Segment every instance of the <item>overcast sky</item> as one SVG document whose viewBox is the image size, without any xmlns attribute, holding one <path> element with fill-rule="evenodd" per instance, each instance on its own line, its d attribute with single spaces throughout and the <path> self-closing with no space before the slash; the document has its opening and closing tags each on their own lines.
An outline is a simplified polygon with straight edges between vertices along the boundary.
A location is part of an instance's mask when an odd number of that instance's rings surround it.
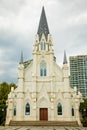
<svg viewBox="0 0 87 130">
<path fill-rule="evenodd" d="M 18 65 L 20 60 L 20 56 L 21 50 L 23 51 L 24 55 L 24 61 L 32 58 L 32 48 L 34 41 L 35 34 L 37 33 L 38 26 L 42 8 L 43 4 L 44 5 L 48 23 L 49 29 L 51 34 L 52 34 L 54 45 L 55 51 L 55 55 L 57 59 L 57 64 L 62 65 L 63 60 L 63 56 L 64 50 L 66 50 L 67 58 L 69 61 L 69 56 L 76 55 L 87 55 L 87 0 L 0 0 L 0 82 L 6 81 L 7 82 L 12 82 L 17 83 L 18 74 Z"/>
</svg>

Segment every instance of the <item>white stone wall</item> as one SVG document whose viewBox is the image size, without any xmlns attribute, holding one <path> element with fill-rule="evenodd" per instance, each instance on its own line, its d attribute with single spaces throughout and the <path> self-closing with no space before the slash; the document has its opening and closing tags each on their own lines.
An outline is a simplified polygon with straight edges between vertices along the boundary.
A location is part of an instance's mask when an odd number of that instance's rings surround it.
<svg viewBox="0 0 87 130">
<path fill-rule="evenodd" d="M 33 60 L 25 69 L 24 64 L 19 64 L 18 70 L 19 68 L 18 79 L 18 87 L 16 90 L 12 90 L 9 95 L 8 98 L 8 106 L 7 111 L 6 124 L 9 124 L 10 120 L 34 120 L 39 120 L 39 109 L 42 108 L 48 108 L 48 120 L 61 121 L 78 121 L 80 124 L 79 115 L 79 104 L 81 100 L 81 95 L 76 95 L 76 91 L 70 88 L 69 83 L 68 67 L 67 64 L 64 64 L 62 68 L 59 67 L 53 59 L 54 56 L 54 52 L 52 40 L 51 36 L 49 34 L 48 40 L 46 44 L 46 49 L 45 51 L 41 51 L 40 46 L 40 44 L 38 45 L 35 43 L 33 47 Z M 40 76 L 40 64 L 43 59 L 46 63 L 47 67 L 47 76 L 43 77 Z M 29 103 L 30 105 L 30 115 L 25 115 L 25 107 L 26 103 Z M 58 103 L 61 103 L 62 105 L 62 115 L 58 115 L 57 112 L 57 107 Z M 73 107 L 75 112 L 75 115 L 72 117 L 71 109 L 73 105 Z M 14 114 L 13 115 L 14 106 L 16 106 L 17 112 L 15 117 Z M 50 47 L 50 49 L 48 52 L 47 46 L 48 48 L 48 43 Z M 37 46 L 39 46 L 39 51 L 37 50 Z M 45 38 L 43 34 L 42 39 L 44 39 Z M 38 36 L 36 36 L 37 41 L 38 40 Z M 49 40 L 49 39 L 51 39 L 50 43 Z M 73 95 L 73 97 L 70 96 Z M 16 98 L 15 96 L 16 94 Z"/>
</svg>

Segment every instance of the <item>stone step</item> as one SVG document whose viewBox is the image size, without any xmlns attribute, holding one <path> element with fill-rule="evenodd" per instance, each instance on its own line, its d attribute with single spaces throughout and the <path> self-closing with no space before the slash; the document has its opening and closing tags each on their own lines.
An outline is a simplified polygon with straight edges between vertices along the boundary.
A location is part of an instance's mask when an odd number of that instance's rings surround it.
<svg viewBox="0 0 87 130">
<path fill-rule="evenodd" d="M 77 122 L 75 121 L 10 121 L 9 125 L 12 126 L 72 126 L 76 127 L 79 126 Z"/>
</svg>

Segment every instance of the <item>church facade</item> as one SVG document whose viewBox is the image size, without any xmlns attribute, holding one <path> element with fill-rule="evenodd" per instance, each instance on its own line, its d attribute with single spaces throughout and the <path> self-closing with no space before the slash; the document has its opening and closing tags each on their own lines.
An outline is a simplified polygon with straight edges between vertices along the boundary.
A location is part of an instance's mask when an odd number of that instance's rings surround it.
<svg viewBox="0 0 87 130">
<path fill-rule="evenodd" d="M 65 51 L 64 53 L 64 58 L 63 65 L 61 68 L 56 62 L 56 58 L 54 55 L 54 47 L 51 34 L 50 34 L 49 30 L 45 13 L 44 7 L 43 6 L 41 15 L 38 30 L 35 39 L 33 47 L 33 59 L 28 61 L 23 62 L 23 55 L 21 52 L 21 60 L 18 67 L 18 86 L 15 90 L 12 88 L 10 93 L 9 93 L 7 102 L 8 106 L 7 108 L 6 125 L 9 125 L 10 121 L 39 121 L 43 120 L 48 121 L 77 121 L 80 126 L 80 122 L 79 111 L 79 106 L 82 99 L 82 97 L 80 93 L 77 94 L 76 89 L 73 89 L 70 87 L 69 80 L 68 65 L 66 55 Z"/>
</svg>

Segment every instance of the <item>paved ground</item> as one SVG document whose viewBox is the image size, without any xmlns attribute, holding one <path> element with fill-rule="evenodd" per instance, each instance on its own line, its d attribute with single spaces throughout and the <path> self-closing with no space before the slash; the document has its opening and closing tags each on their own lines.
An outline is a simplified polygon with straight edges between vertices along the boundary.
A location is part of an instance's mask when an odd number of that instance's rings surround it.
<svg viewBox="0 0 87 130">
<path fill-rule="evenodd" d="M 49 127 L 45 126 L 39 127 L 27 126 L 23 127 L 25 126 L 6 126 L 4 127 L 0 126 L 0 130 L 87 130 L 87 127 L 82 128 L 84 127 L 55 127 L 57 126 L 53 127 Z"/>
</svg>

